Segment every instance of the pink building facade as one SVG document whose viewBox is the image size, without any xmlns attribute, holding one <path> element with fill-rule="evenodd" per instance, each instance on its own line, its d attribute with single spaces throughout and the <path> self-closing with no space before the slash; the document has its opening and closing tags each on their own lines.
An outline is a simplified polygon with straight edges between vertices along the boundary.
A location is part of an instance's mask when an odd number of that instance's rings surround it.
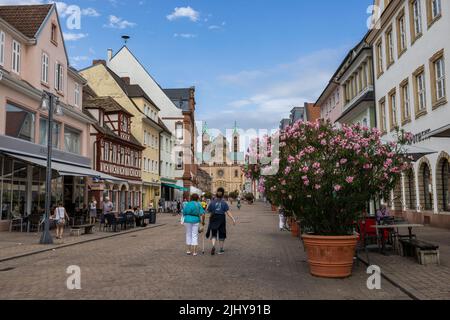
<svg viewBox="0 0 450 320">
<path fill-rule="evenodd" d="M 59 99 L 63 116 L 55 115 L 52 135 L 54 151 L 52 167 L 55 171 L 52 187 L 52 205 L 61 200 L 70 212 L 87 203 L 87 180 L 79 173 L 84 170 L 89 171 L 92 165 L 89 144 L 90 125 L 95 122 L 82 112 L 82 88 L 86 82 L 77 72 L 69 66 L 67 54 L 55 4 L 48 5 L 16 6 L 0 6 L 0 210 L 0 229 L 8 228 L 12 218 L 29 216 L 31 214 L 41 214 L 45 204 L 45 161 L 47 153 L 47 126 L 48 112 L 40 109 L 44 90 L 53 94 Z"/>
</svg>

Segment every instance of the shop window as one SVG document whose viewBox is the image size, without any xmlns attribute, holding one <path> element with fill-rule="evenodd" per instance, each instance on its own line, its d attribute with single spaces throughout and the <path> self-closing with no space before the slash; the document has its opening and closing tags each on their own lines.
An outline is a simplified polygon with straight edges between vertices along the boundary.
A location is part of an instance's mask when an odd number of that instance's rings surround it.
<svg viewBox="0 0 450 320">
<path fill-rule="evenodd" d="M 14 105 L 10 104 L 6 104 L 6 126 L 5 135 L 13 137 L 32 142 L 34 142 L 35 138 L 35 114 L 24 109 Z"/>
</svg>

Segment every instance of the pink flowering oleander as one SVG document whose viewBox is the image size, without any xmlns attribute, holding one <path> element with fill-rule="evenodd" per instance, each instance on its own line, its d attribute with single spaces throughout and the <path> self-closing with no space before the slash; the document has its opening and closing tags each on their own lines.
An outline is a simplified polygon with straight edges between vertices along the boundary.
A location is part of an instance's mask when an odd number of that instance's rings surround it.
<svg viewBox="0 0 450 320">
<path fill-rule="evenodd" d="M 303 221 L 305 225 L 318 234 L 333 235 L 342 235 L 353 231 L 349 226 L 366 207 L 368 201 L 375 195 L 384 196 L 387 200 L 390 193 L 399 182 L 402 171 L 410 167 L 410 159 L 404 155 L 403 146 L 411 136 L 403 132 L 398 134 L 398 143 L 384 143 L 381 139 L 381 132 L 377 129 L 371 129 L 358 125 L 353 126 L 347 125 L 338 128 L 327 122 L 318 121 L 313 123 L 307 122 L 297 122 L 287 128 L 279 138 L 281 142 L 278 150 L 274 151 L 270 149 L 266 154 L 274 153 L 279 161 L 277 161 L 279 168 L 273 175 L 266 176 L 264 183 L 267 195 L 274 203 L 283 205 Z M 327 222 L 315 223 L 321 219 L 331 219 Z M 263 165 L 260 169 L 271 166 Z"/>
</svg>

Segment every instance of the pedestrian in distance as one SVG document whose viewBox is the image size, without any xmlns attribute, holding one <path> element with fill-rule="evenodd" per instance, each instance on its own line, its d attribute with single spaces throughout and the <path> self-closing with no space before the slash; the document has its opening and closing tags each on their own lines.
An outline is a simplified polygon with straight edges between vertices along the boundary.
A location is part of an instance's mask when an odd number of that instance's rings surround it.
<svg viewBox="0 0 450 320">
<path fill-rule="evenodd" d="M 52 218 L 56 221 L 56 228 L 57 226 L 56 234 L 56 238 L 58 239 L 62 239 L 66 222 L 67 221 L 69 220 L 69 217 L 62 203 L 63 202 L 58 202 L 58 204 L 56 208 L 55 209 L 54 214 Z"/>
<path fill-rule="evenodd" d="M 94 224 L 96 223 L 97 213 L 97 202 L 94 196 L 89 204 L 89 224 Z"/>
<path fill-rule="evenodd" d="M 286 220 L 286 213 L 285 209 L 281 204 L 278 209 L 279 215 L 279 225 L 280 231 L 288 231 L 288 230 L 286 226 L 287 221 Z"/>
<path fill-rule="evenodd" d="M 241 208 L 241 200 L 239 196 L 237 199 L 237 207 L 239 211 Z"/>
<path fill-rule="evenodd" d="M 232 219 L 234 226 L 237 222 L 230 212 L 229 204 L 224 200 L 224 196 L 225 192 L 223 188 L 219 188 L 216 193 L 216 197 L 209 205 L 207 211 L 211 214 L 207 233 L 206 238 L 211 237 L 212 244 L 211 255 L 215 255 L 216 251 L 215 245 L 218 239 L 220 246 L 219 254 L 224 254 L 224 243 L 227 237 L 226 230 L 226 218 L 227 216 Z"/>
<path fill-rule="evenodd" d="M 200 222 L 203 226 L 205 223 L 205 212 L 200 203 L 199 202 L 199 196 L 196 194 L 191 194 L 191 201 L 186 203 L 183 209 L 183 219 L 186 232 L 186 237 L 187 255 L 191 255 L 196 256 L 198 255 L 197 251 L 198 245 L 199 230 Z"/>
</svg>

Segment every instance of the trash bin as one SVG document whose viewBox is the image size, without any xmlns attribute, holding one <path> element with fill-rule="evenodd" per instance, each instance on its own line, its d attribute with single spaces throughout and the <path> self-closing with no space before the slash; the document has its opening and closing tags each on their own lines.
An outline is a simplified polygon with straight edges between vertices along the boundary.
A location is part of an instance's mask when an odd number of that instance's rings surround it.
<svg viewBox="0 0 450 320">
<path fill-rule="evenodd" d="M 149 223 L 152 224 L 156 224 L 156 209 L 151 209 L 149 213 L 150 214 Z"/>
</svg>

